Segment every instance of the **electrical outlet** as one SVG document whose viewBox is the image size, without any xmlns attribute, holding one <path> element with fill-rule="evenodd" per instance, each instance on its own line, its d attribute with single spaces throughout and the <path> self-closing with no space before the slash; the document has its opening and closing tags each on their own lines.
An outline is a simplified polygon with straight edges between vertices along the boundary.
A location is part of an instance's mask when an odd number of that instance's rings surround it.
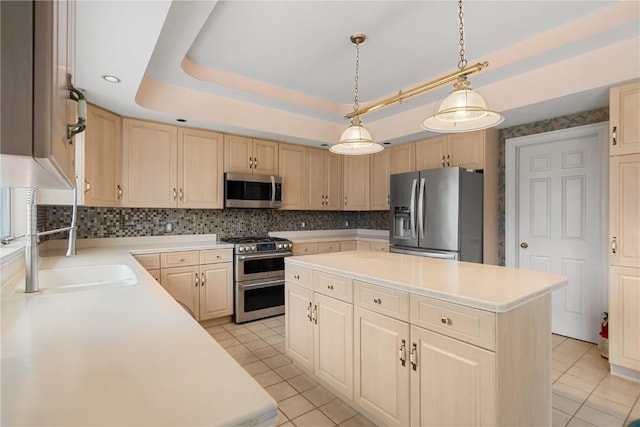
<svg viewBox="0 0 640 427">
<path fill-rule="evenodd" d="M 303 220 L 301 223 L 301 228 L 303 228 L 303 230 L 306 226 L 306 224 Z"/>
<path fill-rule="evenodd" d="M 349 221 L 345 221 L 344 223 L 344 227 L 347 228 L 349 227 Z"/>
<path fill-rule="evenodd" d="M 173 228 L 171 222 L 167 222 L 165 223 L 164 232 L 167 233 L 171 233 Z"/>
</svg>

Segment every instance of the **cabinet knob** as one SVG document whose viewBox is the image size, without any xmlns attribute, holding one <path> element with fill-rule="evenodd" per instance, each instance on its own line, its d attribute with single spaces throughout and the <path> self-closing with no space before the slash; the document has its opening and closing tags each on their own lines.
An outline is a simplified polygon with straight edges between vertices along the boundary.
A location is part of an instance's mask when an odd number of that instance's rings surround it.
<svg viewBox="0 0 640 427">
<path fill-rule="evenodd" d="M 184 258 L 180 258 L 180 262 L 184 262 Z"/>
<path fill-rule="evenodd" d="M 447 317 L 441 317 L 441 323 L 446 325 L 450 325 L 451 324 L 451 320 Z"/>
</svg>

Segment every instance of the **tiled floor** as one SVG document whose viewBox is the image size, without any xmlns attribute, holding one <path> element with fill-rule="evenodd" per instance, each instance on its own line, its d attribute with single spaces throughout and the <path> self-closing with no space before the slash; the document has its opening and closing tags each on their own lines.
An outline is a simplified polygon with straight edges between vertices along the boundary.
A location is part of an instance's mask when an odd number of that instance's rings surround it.
<svg viewBox="0 0 640 427">
<path fill-rule="evenodd" d="M 277 425 L 285 427 L 296 426 L 320 427 L 337 425 L 346 427 L 375 426 L 370 421 L 347 405 L 322 386 L 296 368 L 284 353 L 284 315 L 241 325 L 231 323 L 209 327 L 207 330 L 279 404 Z M 640 417 L 640 384 L 609 375 L 607 361 L 600 357 L 600 352 L 595 345 L 555 335 L 553 339 L 553 426 L 582 427 L 621 427 Z"/>
</svg>

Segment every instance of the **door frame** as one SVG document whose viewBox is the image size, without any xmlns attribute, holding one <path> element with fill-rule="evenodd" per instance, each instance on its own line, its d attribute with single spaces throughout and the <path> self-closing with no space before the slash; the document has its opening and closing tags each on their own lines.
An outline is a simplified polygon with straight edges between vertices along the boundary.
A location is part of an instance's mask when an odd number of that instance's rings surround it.
<svg viewBox="0 0 640 427">
<path fill-rule="evenodd" d="M 505 144 L 505 266 L 518 268 L 518 252 L 517 247 L 519 239 L 516 224 L 518 216 L 518 164 L 520 148 L 526 146 L 545 143 L 551 140 L 564 139 L 596 135 L 600 143 L 601 167 L 602 178 L 600 183 L 602 196 L 601 205 L 601 218 L 602 224 L 600 236 L 602 244 L 599 249 L 599 254 L 602 274 L 598 281 L 603 284 L 600 289 L 604 311 L 608 305 L 608 249 L 607 244 L 608 240 L 609 180 L 609 151 L 608 138 L 609 126 L 608 121 L 593 124 L 524 136 L 506 139 Z"/>
</svg>

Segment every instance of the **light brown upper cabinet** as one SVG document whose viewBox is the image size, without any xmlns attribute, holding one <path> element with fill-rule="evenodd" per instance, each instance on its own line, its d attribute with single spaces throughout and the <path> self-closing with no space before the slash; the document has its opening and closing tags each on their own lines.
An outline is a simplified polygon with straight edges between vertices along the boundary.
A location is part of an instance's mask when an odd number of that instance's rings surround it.
<svg viewBox="0 0 640 427">
<path fill-rule="evenodd" d="M 307 175 L 306 186 L 306 201 L 305 208 L 312 210 L 342 210 L 342 175 L 343 161 L 342 156 L 334 154 L 326 150 L 310 148 L 306 148 L 306 171 Z"/>
<path fill-rule="evenodd" d="M 278 175 L 278 143 L 274 142 L 234 135 L 224 135 L 224 172 L 231 172 L 264 175 Z"/>
<path fill-rule="evenodd" d="M 348 211 L 370 210 L 370 156 L 344 156 L 343 163 L 343 185 L 344 191 L 343 210 Z"/>
<path fill-rule="evenodd" d="M 370 210 L 388 210 L 389 208 L 390 165 L 390 156 L 394 154 L 388 149 L 386 149 L 378 153 L 372 154 L 370 157 Z"/>
<path fill-rule="evenodd" d="M 610 125 L 611 133 L 610 156 L 636 153 L 640 152 L 640 126 L 638 119 L 640 116 L 640 81 L 636 81 L 621 86 L 615 87 L 610 89 Z"/>
<path fill-rule="evenodd" d="M 173 126 L 131 119 L 123 119 L 123 205 L 134 207 L 165 207 L 206 208 L 217 209 L 222 208 L 222 161 L 223 137 L 220 133 L 180 128 Z"/>
<path fill-rule="evenodd" d="M 306 194 L 305 189 L 306 178 L 305 163 L 305 147 L 297 145 L 285 144 L 280 144 L 279 149 L 279 175 L 282 179 L 282 204 L 281 209 L 288 210 L 300 210 L 305 209 L 305 198 Z"/>
<path fill-rule="evenodd" d="M 407 172 L 411 172 L 416 170 L 416 164 L 415 160 L 416 156 L 416 144 L 414 142 L 395 146 L 394 146 L 389 149 L 390 153 L 390 174 L 395 174 Z"/>
<path fill-rule="evenodd" d="M 459 166 L 468 169 L 480 170 L 484 169 L 485 163 L 485 140 L 489 131 L 498 132 L 495 129 L 472 132 L 449 134 L 416 142 L 416 166 L 417 170 L 430 169 L 440 167 L 454 167 Z"/>
<path fill-rule="evenodd" d="M 122 166 L 122 121 L 120 116 L 89 104 L 87 112 L 87 122 L 91 124 L 86 128 L 84 139 L 84 206 L 119 206 L 121 202 L 122 192 L 121 170 Z"/>
</svg>

